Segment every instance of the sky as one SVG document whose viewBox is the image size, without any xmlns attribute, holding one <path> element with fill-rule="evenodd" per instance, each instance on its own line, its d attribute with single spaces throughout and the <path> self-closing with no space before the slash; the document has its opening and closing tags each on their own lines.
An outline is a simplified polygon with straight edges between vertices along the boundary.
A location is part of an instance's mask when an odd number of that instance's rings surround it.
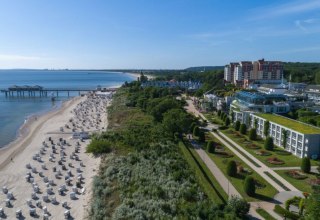
<svg viewBox="0 0 320 220">
<path fill-rule="evenodd" d="M 276 0 L 51 0 L 0 0 L 0 69 L 13 68 L 51 68 L 90 69 L 179 69 L 194 66 L 208 66 L 223 65 L 235 61 L 261 59 L 300 62 L 319 62 L 320 56 L 320 0 L 294 0 L 290 1 Z"/>
</svg>

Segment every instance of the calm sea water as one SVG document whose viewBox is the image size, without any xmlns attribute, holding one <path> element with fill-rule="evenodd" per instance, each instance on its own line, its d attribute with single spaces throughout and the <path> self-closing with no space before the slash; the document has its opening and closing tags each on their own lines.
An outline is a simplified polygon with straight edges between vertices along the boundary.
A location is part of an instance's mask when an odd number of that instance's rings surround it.
<svg viewBox="0 0 320 220">
<path fill-rule="evenodd" d="M 107 72 L 101 71 L 52 71 L 30 70 L 0 70 L 0 89 L 8 88 L 13 85 L 39 85 L 48 88 L 71 88 L 94 89 L 99 85 L 103 87 L 110 87 L 120 85 L 126 81 L 130 82 L 135 79 L 131 75 L 122 73 Z M 59 107 L 64 100 L 68 99 L 67 93 L 59 93 L 59 97 L 57 97 L 56 101 L 52 102 L 50 97 L 31 97 L 25 96 L 24 98 L 20 97 L 7 97 L 2 93 L 0 93 L 0 147 L 5 145 L 14 140 L 17 134 L 19 128 L 24 122 L 27 117 L 34 114 L 40 114 Z M 74 93 L 70 93 L 70 97 L 78 95 L 75 91 Z"/>
</svg>

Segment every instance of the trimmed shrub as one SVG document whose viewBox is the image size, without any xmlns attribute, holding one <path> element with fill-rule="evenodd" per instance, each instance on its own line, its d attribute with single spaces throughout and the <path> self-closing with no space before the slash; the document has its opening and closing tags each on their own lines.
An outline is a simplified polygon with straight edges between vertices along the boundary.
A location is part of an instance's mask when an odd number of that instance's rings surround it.
<svg viewBox="0 0 320 220">
<path fill-rule="evenodd" d="M 270 123 L 269 121 L 265 121 L 264 126 L 264 135 L 267 137 L 269 135 L 269 131 Z"/>
<path fill-rule="evenodd" d="M 222 118 L 221 116 L 222 121 L 226 121 L 225 120 L 227 117 L 226 113 L 222 113 Z"/>
<path fill-rule="evenodd" d="M 198 137 L 200 133 L 200 130 L 198 126 L 195 126 L 193 130 L 193 136 Z"/>
<path fill-rule="evenodd" d="M 241 121 L 236 121 L 234 125 L 234 129 L 237 131 L 239 131 L 241 123 L 239 122 Z"/>
<path fill-rule="evenodd" d="M 247 128 L 246 124 L 242 124 L 241 123 L 240 128 L 239 130 L 241 134 L 246 134 L 247 130 Z"/>
<path fill-rule="evenodd" d="M 221 115 L 221 110 L 218 110 L 217 114 L 219 118 Z"/>
<path fill-rule="evenodd" d="M 213 141 L 209 141 L 207 144 L 207 151 L 210 153 L 215 153 L 215 145 Z"/>
<path fill-rule="evenodd" d="M 227 174 L 232 177 L 235 177 L 237 174 L 237 166 L 235 161 L 233 160 L 232 160 L 228 162 L 227 167 Z"/>
<path fill-rule="evenodd" d="M 297 220 L 299 219 L 299 215 L 293 213 L 283 208 L 279 205 L 275 205 L 274 210 L 277 213 L 281 216 L 284 217 L 289 218 L 287 219 Z"/>
<path fill-rule="evenodd" d="M 305 173 L 310 173 L 311 167 L 310 159 L 308 157 L 304 157 L 301 162 L 301 170 Z"/>
<path fill-rule="evenodd" d="M 201 142 L 205 142 L 205 132 L 201 130 L 199 132 L 199 141 Z"/>
<path fill-rule="evenodd" d="M 257 139 L 257 135 L 256 130 L 257 129 L 254 128 L 250 129 L 249 134 L 249 139 L 252 140 L 256 140 Z"/>
<path fill-rule="evenodd" d="M 228 126 L 230 125 L 230 121 L 229 117 L 226 117 L 225 122 L 225 126 L 229 127 Z"/>
<path fill-rule="evenodd" d="M 244 190 L 247 195 L 252 197 L 253 196 L 255 195 L 256 186 L 255 185 L 255 181 L 251 176 L 247 176 L 245 179 L 244 184 Z"/>
<path fill-rule="evenodd" d="M 272 151 L 274 148 L 273 140 L 272 137 L 267 137 L 264 144 L 264 148 L 267 150 Z"/>
</svg>

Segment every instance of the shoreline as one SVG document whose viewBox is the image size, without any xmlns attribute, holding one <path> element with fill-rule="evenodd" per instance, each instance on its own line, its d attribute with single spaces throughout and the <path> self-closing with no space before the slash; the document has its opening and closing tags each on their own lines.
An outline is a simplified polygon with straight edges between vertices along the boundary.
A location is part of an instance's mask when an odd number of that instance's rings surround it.
<svg viewBox="0 0 320 220">
<path fill-rule="evenodd" d="M 27 128 L 31 125 L 29 125 L 35 118 L 35 117 L 39 118 L 54 111 L 56 111 L 62 108 L 65 102 L 67 102 L 79 96 L 73 96 L 75 97 L 70 97 L 64 100 L 60 100 L 59 102 L 61 102 L 54 107 L 37 112 L 32 113 L 28 115 L 25 117 L 25 121 L 21 122 L 21 123 L 15 132 L 15 137 L 10 142 L 3 145 L 0 144 L 0 153 L 3 152 L 1 151 L 10 147 L 10 146 L 14 144 L 21 138 L 27 134 L 28 132 Z M 116 84 L 111 86 L 105 87 L 108 88 L 117 88 L 121 87 L 123 83 L 121 84 Z M 0 162 L 0 168 L 1 166 L 1 160 Z"/>
<path fill-rule="evenodd" d="M 101 159 L 85 152 L 86 147 L 91 141 L 87 139 L 82 141 L 72 138 L 74 129 L 79 133 L 83 129 L 87 132 L 99 132 L 104 131 L 107 126 L 108 121 L 106 108 L 111 99 L 88 95 L 89 96 L 78 96 L 64 102 L 60 107 L 35 118 L 32 116 L 23 128 L 25 130 L 24 134 L 15 141 L 10 144 L 4 149 L 0 149 L 0 167 L 1 171 L 0 182 L 1 187 L 6 187 L 13 194 L 15 199 L 11 200 L 12 208 L 8 208 L 4 202 L 3 202 L 4 211 L 9 219 L 14 218 L 16 210 L 21 210 L 24 218 L 29 219 L 30 206 L 34 208 L 39 218 L 44 218 L 45 213 L 41 207 L 47 207 L 49 214 L 49 219 L 63 219 L 64 214 L 68 209 L 71 216 L 75 219 L 83 219 L 87 214 L 91 199 L 92 185 L 93 177 L 98 173 Z M 59 188 L 66 184 L 67 190 L 64 194 L 59 194 Z M 4 201 L 8 198 L 6 194 L 2 193 L 0 199 Z M 76 187 L 76 199 L 70 196 Z M 68 185 L 64 177 L 69 174 L 70 182 Z M 32 178 L 32 182 L 26 179 L 26 172 Z M 44 177 L 54 182 L 49 186 Z M 40 192 L 36 193 L 34 184 L 40 188 Z M 43 204 L 40 207 L 34 204 L 39 201 Z M 79 175 L 81 175 L 80 186 L 76 184 L 79 179 Z M 61 163 L 65 164 L 67 171 L 63 167 L 61 171 Z M 35 155 L 40 155 L 40 159 L 34 159 Z M 49 202 L 44 199 L 45 195 L 49 197 Z M 67 210 L 63 205 L 67 201 Z M 57 177 L 57 173 L 61 173 L 61 177 Z M 28 205 L 27 201 L 31 201 L 32 205 Z M 28 168 L 28 163 L 33 169 Z M 48 193 L 48 189 L 54 190 Z M 58 149 L 55 153 L 53 149 Z M 60 141 L 65 140 L 64 144 Z M 34 193 L 37 198 L 39 199 L 34 198 Z M 36 168 L 35 173 L 33 168 Z"/>
<path fill-rule="evenodd" d="M 0 148 L 0 170 L 4 168 L 10 161 L 13 157 L 17 156 L 25 148 L 29 138 L 31 138 L 33 133 L 34 133 L 47 121 L 43 121 L 46 119 L 47 120 L 54 116 L 60 112 L 64 111 L 68 106 L 70 102 L 70 104 L 78 98 L 78 99 L 81 97 L 74 97 L 70 99 L 65 101 L 64 100 L 62 104 L 61 105 L 54 109 L 39 114 L 39 115 L 36 113 L 29 116 L 28 117 L 27 122 L 23 123 L 20 127 L 17 132 L 17 135 L 15 139 L 9 143 L 5 145 Z M 35 118 L 33 117 L 37 117 L 37 120 L 31 120 Z M 22 150 L 18 152 L 17 151 L 17 150 Z M 25 145 L 24 147 L 21 145 Z M 4 158 L 5 156 L 6 154 L 6 158 Z"/>
</svg>

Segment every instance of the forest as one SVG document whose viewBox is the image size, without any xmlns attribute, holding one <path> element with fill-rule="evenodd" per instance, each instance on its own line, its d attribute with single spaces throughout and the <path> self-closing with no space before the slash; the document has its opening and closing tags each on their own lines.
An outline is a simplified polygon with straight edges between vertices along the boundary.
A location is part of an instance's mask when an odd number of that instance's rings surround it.
<svg viewBox="0 0 320 220">
<path fill-rule="evenodd" d="M 314 63 L 286 62 L 288 63 L 284 63 L 284 75 L 287 80 L 290 81 L 290 74 L 291 76 L 291 81 L 294 82 L 302 82 L 310 84 L 320 84 L 320 63 Z"/>
</svg>

